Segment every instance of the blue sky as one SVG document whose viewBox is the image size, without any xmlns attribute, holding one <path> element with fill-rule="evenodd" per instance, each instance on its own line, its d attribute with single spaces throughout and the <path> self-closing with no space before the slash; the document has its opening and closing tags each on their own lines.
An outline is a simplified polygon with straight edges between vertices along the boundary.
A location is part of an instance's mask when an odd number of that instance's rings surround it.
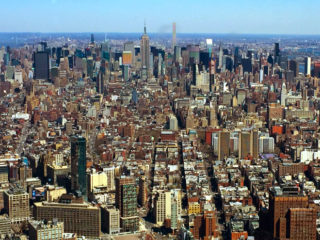
<svg viewBox="0 0 320 240">
<path fill-rule="evenodd" d="M 0 32 L 143 32 L 144 18 L 147 23 L 148 32 L 170 32 L 172 21 L 177 23 L 177 32 L 186 33 L 248 33 L 287 34 L 320 34 L 319 19 L 320 0 L 314 0 L 188 0 L 0 0 L 2 9 L 0 16 Z"/>
</svg>

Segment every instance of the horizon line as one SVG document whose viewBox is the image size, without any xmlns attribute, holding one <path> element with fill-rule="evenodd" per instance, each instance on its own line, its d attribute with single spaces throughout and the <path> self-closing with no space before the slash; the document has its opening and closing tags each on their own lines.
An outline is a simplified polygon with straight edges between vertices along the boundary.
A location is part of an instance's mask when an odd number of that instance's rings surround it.
<svg viewBox="0 0 320 240">
<path fill-rule="evenodd" d="M 32 33 L 39 34 L 144 34 L 141 32 L 99 32 L 101 31 L 93 32 L 95 31 L 90 32 L 86 31 L 82 32 L 68 32 L 64 31 L 60 32 L 51 31 L 53 32 L 31 31 L 11 31 L 13 32 L 5 31 L 0 31 L 0 34 L 28 34 Z M 177 35 L 182 34 L 193 34 L 198 35 L 202 34 L 204 35 L 208 34 L 217 35 L 265 35 L 286 36 L 320 36 L 320 33 L 316 34 L 312 34 L 308 33 L 309 34 L 299 33 L 224 33 L 204 32 L 199 33 L 195 32 L 178 32 Z M 150 32 L 147 34 L 172 34 L 172 32 Z"/>
</svg>

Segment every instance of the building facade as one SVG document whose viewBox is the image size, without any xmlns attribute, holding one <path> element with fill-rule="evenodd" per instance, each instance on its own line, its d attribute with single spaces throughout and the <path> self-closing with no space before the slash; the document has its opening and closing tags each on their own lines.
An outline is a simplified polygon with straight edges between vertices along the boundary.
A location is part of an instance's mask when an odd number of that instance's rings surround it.
<svg viewBox="0 0 320 240">
<path fill-rule="evenodd" d="M 87 199 L 87 187 L 86 166 L 86 139 L 82 137 L 78 136 L 73 136 L 71 139 L 71 187 L 74 192 L 79 193 L 86 199 Z"/>
<path fill-rule="evenodd" d="M 26 221 L 28 220 L 30 216 L 29 207 L 29 194 L 24 191 L 23 189 L 18 188 L 14 188 L 4 192 L 4 208 L 10 219 L 12 223 L 17 223 L 21 222 Z"/>
<path fill-rule="evenodd" d="M 101 217 L 100 208 L 83 202 L 75 203 L 69 203 L 47 202 L 36 202 L 34 210 L 34 218 L 37 220 L 44 220 L 44 219 L 52 221 L 54 218 L 61 222 L 64 222 L 64 232 L 76 233 L 77 235 L 84 236 L 93 238 L 100 237 L 101 233 Z"/>
<path fill-rule="evenodd" d="M 30 239 L 37 240 L 63 240 L 64 224 L 63 222 L 52 221 L 54 222 L 48 221 L 50 222 L 30 220 L 32 221 L 29 221 L 29 235 Z"/>
<path fill-rule="evenodd" d="M 120 221 L 121 227 L 123 232 L 133 232 L 139 230 L 139 219 L 137 211 L 137 191 L 136 184 L 134 178 L 122 176 L 116 179 L 116 205 L 120 212 Z"/>
</svg>

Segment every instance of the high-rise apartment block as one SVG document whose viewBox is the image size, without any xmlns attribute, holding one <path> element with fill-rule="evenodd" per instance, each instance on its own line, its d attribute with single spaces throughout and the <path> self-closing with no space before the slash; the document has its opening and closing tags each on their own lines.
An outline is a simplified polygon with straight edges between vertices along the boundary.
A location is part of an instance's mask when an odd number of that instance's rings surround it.
<svg viewBox="0 0 320 240">
<path fill-rule="evenodd" d="M 195 239 L 212 239 L 217 236 L 216 221 L 216 216 L 214 211 L 205 211 L 205 212 L 201 214 L 197 214 L 192 217 L 191 225 L 190 229 Z"/>
<path fill-rule="evenodd" d="M 137 211 L 137 192 L 136 183 L 134 179 L 130 177 L 122 176 L 116 179 L 116 205 L 120 212 L 120 221 L 121 227 L 123 232 L 133 232 L 139 230 L 139 219 Z"/>
<path fill-rule="evenodd" d="M 269 209 L 269 221 L 271 221 L 271 230 L 272 234 L 275 239 L 315 239 L 316 233 L 316 212 L 314 209 L 308 208 L 308 196 L 304 195 L 297 186 L 286 186 L 284 187 L 274 187 L 270 190 Z"/>
<path fill-rule="evenodd" d="M 139 187 L 138 202 L 141 206 L 145 207 L 147 205 L 148 197 L 148 187 L 147 178 L 145 176 L 141 176 L 139 179 Z"/>
<path fill-rule="evenodd" d="M 29 194 L 25 192 L 22 188 L 18 187 L 14 187 L 9 190 L 4 192 L 4 208 L 10 219 L 12 223 L 17 223 L 21 222 L 26 221 L 28 220 L 30 216 L 29 205 Z"/>
<path fill-rule="evenodd" d="M 242 131 L 239 135 L 239 159 L 242 159 L 250 156 L 254 158 L 257 158 L 258 156 L 258 131 L 254 130 L 250 131 Z"/>
<path fill-rule="evenodd" d="M 7 183 L 8 181 L 8 168 L 7 164 L 3 163 L 0 163 L 0 184 L 3 183 Z"/>
<path fill-rule="evenodd" d="M 223 132 L 219 132 L 218 149 L 218 158 L 219 160 L 223 160 L 225 158 L 229 156 L 230 150 L 230 132 L 226 131 L 221 131 Z"/>
<path fill-rule="evenodd" d="M 316 239 L 317 234 L 316 225 L 317 216 L 317 212 L 315 209 L 309 208 L 290 208 L 289 211 L 288 221 L 289 229 L 286 231 L 289 232 L 289 236 L 290 240 L 298 240 L 302 239 L 309 240 Z"/>
<path fill-rule="evenodd" d="M 119 209 L 118 209 L 114 207 L 110 207 L 106 206 L 101 208 L 101 215 L 102 215 L 101 219 L 102 225 L 102 229 L 103 231 L 108 233 L 109 234 L 116 234 L 120 232 L 120 214 Z"/>
<path fill-rule="evenodd" d="M 167 219 L 171 219 L 171 192 L 167 190 L 168 191 L 158 191 L 156 194 L 154 201 L 154 211 L 155 223 L 160 226 L 162 226 L 163 225 L 165 220 Z"/>
<path fill-rule="evenodd" d="M 11 222 L 10 218 L 6 215 L 0 215 L 0 239 L 11 232 Z"/>
</svg>

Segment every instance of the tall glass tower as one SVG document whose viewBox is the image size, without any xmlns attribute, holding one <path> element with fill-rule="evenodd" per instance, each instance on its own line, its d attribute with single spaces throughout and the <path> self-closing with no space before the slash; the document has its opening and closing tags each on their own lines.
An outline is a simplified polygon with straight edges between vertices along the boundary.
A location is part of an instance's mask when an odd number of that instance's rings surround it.
<svg viewBox="0 0 320 240">
<path fill-rule="evenodd" d="M 38 52 L 34 53 L 34 57 L 35 75 L 35 79 L 49 80 L 49 56 L 48 52 L 42 51 L 43 52 Z"/>
<path fill-rule="evenodd" d="M 86 161 L 86 140 L 84 137 L 80 136 L 73 136 L 71 139 L 71 187 L 72 189 L 75 193 L 83 196 L 86 201 L 87 199 L 87 194 Z"/>
</svg>

